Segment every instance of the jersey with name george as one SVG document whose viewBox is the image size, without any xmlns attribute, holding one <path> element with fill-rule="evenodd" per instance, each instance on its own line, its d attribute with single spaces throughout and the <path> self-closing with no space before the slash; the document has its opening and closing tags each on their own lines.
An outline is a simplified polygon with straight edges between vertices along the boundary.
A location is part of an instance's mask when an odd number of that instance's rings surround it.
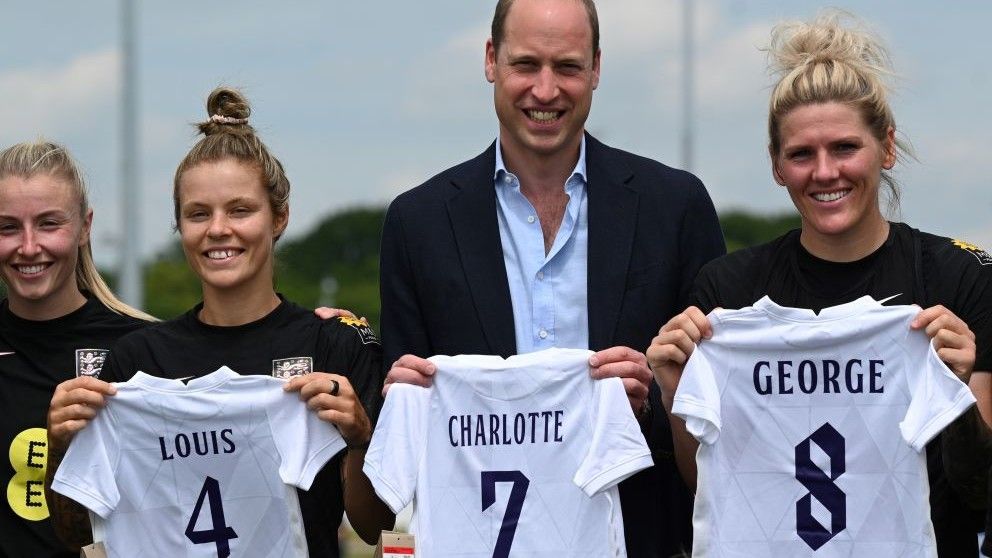
<svg viewBox="0 0 992 558">
<path fill-rule="evenodd" d="M 909 328 L 920 307 L 904 305 L 886 306 L 866 296 L 849 303 L 823 309 L 818 315 L 811 310 L 781 307 L 766 297 L 741 310 L 716 310 L 709 314 L 714 336 L 700 344 L 689 359 L 674 399 L 673 413 L 686 419 L 686 427 L 701 443 L 697 454 L 698 486 L 694 516 L 694 556 L 721 557 L 758 556 L 779 557 L 937 557 L 929 510 L 925 444 L 976 402 L 969 389 L 941 361 L 924 332 Z"/>
<path fill-rule="evenodd" d="M 392 384 L 363 466 L 381 499 L 397 512 L 414 500 L 411 531 L 417 535 L 417 554 L 425 558 L 456 556 L 460 558 L 583 556 L 626 556 L 617 482 L 652 465 L 652 459 L 619 378 L 590 379 L 587 350 L 551 349 L 509 357 L 471 355 L 431 357 L 437 368 L 432 388 Z"/>
<path fill-rule="evenodd" d="M 89 508 L 94 516 L 94 539 L 103 541 L 111 558 L 148 556 L 227 557 L 306 557 L 308 552 L 295 486 L 306 490 L 325 463 L 346 445 L 336 428 L 320 420 L 296 395 L 282 391 L 284 380 L 262 376 L 242 376 L 224 366 L 212 373 L 185 383 L 138 373 L 128 382 L 117 384 L 118 391 L 91 423 L 75 437 L 56 474 L 52 488 Z"/>
</svg>

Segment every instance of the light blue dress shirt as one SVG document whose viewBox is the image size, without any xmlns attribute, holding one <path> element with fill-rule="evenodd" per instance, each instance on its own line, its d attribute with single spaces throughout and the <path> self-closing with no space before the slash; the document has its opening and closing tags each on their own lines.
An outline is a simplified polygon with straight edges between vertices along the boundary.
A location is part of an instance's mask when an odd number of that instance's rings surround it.
<svg viewBox="0 0 992 558">
<path fill-rule="evenodd" d="M 587 272 L 588 234 L 585 141 L 583 137 L 578 161 L 572 173 L 563 186 L 569 197 L 564 216 L 550 251 L 545 254 L 543 233 L 537 211 L 521 191 L 518 178 L 505 168 L 499 141 L 496 142 L 496 165 L 494 177 L 499 229 L 513 312 L 517 353 L 526 353 L 553 347 L 587 349 L 588 345 Z"/>
</svg>

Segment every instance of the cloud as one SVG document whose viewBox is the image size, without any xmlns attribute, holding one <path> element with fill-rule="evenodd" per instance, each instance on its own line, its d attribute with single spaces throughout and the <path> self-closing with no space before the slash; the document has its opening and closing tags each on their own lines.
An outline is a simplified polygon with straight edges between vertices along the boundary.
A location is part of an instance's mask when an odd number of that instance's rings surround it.
<svg viewBox="0 0 992 558">
<path fill-rule="evenodd" d="M 767 94 L 765 88 L 770 80 L 766 75 L 764 57 L 758 47 L 768 41 L 770 25 L 763 23 L 753 23 L 748 26 L 700 37 L 705 43 L 698 48 L 696 78 L 696 84 L 700 106 L 705 109 L 736 113 L 737 109 L 762 110 Z"/>
<path fill-rule="evenodd" d="M 14 69 L 0 74 L 0 89 L 5 99 L 0 105 L 0 122 L 4 122 L 0 135 L 4 144 L 30 139 L 42 134 L 56 138 L 62 137 L 91 128 L 96 122 L 101 128 L 106 126 L 99 121 L 109 116 L 118 99 L 120 54 L 114 49 L 79 54 L 61 67 Z"/>
<path fill-rule="evenodd" d="M 480 107 L 479 98 L 488 98 L 488 86 L 484 74 L 484 47 L 489 34 L 489 25 L 482 22 L 454 34 L 437 48 L 430 51 L 413 63 L 408 81 L 410 88 L 403 103 L 403 109 L 406 114 L 415 118 L 432 117 L 457 120 L 467 115 L 478 117 Z"/>
</svg>

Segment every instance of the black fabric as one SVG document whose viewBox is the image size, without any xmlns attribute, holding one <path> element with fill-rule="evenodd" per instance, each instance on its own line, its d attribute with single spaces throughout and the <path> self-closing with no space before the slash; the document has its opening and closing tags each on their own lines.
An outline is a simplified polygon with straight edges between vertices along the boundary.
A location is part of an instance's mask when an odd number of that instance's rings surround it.
<svg viewBox="0 0 992 558">
<path fill-rule="evenodd" d="M 255 374 L 272 375 L 279 359 L 312 358 L 313 371 L 339 374 L 348 378 L 374 424 L 382 404 L 381 391 L 384 379 L 380 345 L 367 329 L 347 319 L 320 320 L 311 311 L 284 300 L 279 306 L 260 320 L 240 326 L 221 327 L 204 324 L 197 317 L 202 305 L 173 320 L 154 325 L 120 340 L 104 368 L 103 379 L 110 381 L 126 381 L 138 371 L 167 378 L 201 377 L 224 365 L 243 375 Z M 343 512 L 343 497 L 340 470 L 343 452 L 330 460 L 317 475 L 310 490 L 298 492 L 310 556 L 321 558 L 340 556 L 337 535 Z"/>
<path fill-rule="evenodd" d="M 733 309 L 749 306 L 766 294 L 779 305 L 806 308 L 819 312 L 822 308 L 848 302 L 866 294 L 880 300 L 892 297 L 886 304 L 916 304 L 924 308 L 940 303 L 966 322 L 976 335 L 977 352 L 976 371 L 992 372 L 992 265 L 986 264 L 971 250 L 950 239 L 919 231 L 901 223 L 891 223 L 889 238 L 878 250 L 861 260 L 845 263 L 829 262 L 809 254 L 800 243 L 800 230 L 794 230 L 769 243 L 735 252 L 705 265 L 695 283 L 689 302 L 707 313 L 717 307 Z M 967 509 L 944 476 L 939 435 L 927 447 L 928 474 L 931 488 L 930 501 L 939 557 L 975 556 L 978 552 L 976 532 L 980 525 L 980 513 Z"/>
<path fill-rule="evenodd" d="M 114 313 L 95 298 L 88 298 L 87 302 L 74 312 L 53 320 L 35 321 L 22 319 L 11 313 L 6 298 L 0 304 L 0 397 L 2 449 L 2 487 L 17 486 L 13 493 L 5 491 L 8 496 L 0 516 L 0 557 L 47 557 L 74 558 L 79 554 L 64 549 L 52 529 L 43 492 L 43 486 L 47 457 L 46 416 L 52 396 L 57 385 L 76 376 L 78 371 L 98 372 L 100 356 L 125 334 L 145 326 L 146 322 Z M 12 508 L 12 498 L 18 498 L 17 507 L 42 514 L 43 519 L 31 520 L 22 517 Z M 12 449 L 12 443 L 19 434 L 23 443 Z M 16 467 L 7 458 L 13 456 Z M 77 350 L 81 361 L 77 365 Z M 30 493 L 25 488 L 30 482 Z"/>
<path fill-rule="evenodd" d="M 437 354 L 498 354 L 506 357 L 516 352 L 513 316 L 498 226 L 494 183 L 495 143 L 479 156 L 445 171 L 394 199 L 387 212 L 383 229 L 380 274 L 384 352 L 387 366 L 406 353 L 427 357 Z M 692 282 L 702 264 L 724 252 L 723 238 L 712 202 L 697 177 L 649 159 L 606 146 L 587 133 L 586 150 L 588 208 L 588 322 L 590 350 L 622 345 L 644 352 L 660 327 L 685 306 Z M 652 383 L 650 399 L 654 412 L 645 434 L 656 464 L 619 484 L 628 556 L 642 558 L 669 557 L 688 545 L 691 539 L 691 497 L 675 466 L 669 425 L 656 384 Z"/>
</svg>

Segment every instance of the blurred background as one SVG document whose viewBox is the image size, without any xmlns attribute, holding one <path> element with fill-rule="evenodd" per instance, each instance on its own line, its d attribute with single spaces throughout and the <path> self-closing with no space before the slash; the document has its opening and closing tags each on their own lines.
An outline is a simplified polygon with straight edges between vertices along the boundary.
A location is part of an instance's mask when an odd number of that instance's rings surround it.
<svg viewBox="0 0 992 558">
<path fill-rule="evenodd" d="M 376 257 L 382 208 L 396 195 L 445 168 L 481 152 L 495 137 L 497 126 L 482 63 L 494 1 L 439 0 L 382 4 L 327 0 L 278 2 L 95 0 L 85 2 L 0 0 L 6 24 L 0 43 L 0 146 L 41 136 L 66 143 L 85 169 L 95 210 L 94 247 L 99 266 L 116 278 L 125 238 L 137 240 L 135 260 L 143 267 L 144 308 L 167 319 L 198 301 L 198 288 L 187 272 L 172 231 L 171 186 L 174 168 L 195 140 L 193 123 L 204 119 L 206 94 L 219 83 L 242 87 L 254 105 L 253 124 L 286 167 L 293 184 L 290 228 L 282 243 L 280 290 L 301 303 L 347 306 L 377 322 Z M 704 180 L 721 214 L 755 219 L 732 226 L 745 236 L 728 239 L 737 245 L 765 238 L 754 227 L 793 209 L 786 194 L 771 181 L 766 145 L 765 116 L 770 83 L 763 48 L 775 21 L 810 18 L 824 5 L 814 1 L 771 2 L 750 0 L 611 0 L 599 2 L 603 56 L 601 82 L 587 128 L 605 142 L 694 171 Z M 838 4 L 861 17 L 888 42 L 899 77 L 893 102 L 901 133 L 913 143 L 919 159 L 896 166 L 903 189 L 902 211 L 892 216 L 929 231 L 992 247 L 992 156 L 992 74 L 991 3 L 979 0 L 944 3 L 910 0 Z M 684 9 L 692 7 L 694 93 L 687 123 L 684 99 Z M 126 213 L 121 206 L 123 142 L 129 143 L 133 173 L 126 185 L 138 193 L 138 204 Z M 133 74 L 129 82 L 123 76 L 124 5 L 131 5 Z M 122 133 L 123 86 L 132 83 L 134 137 Z M 692 127 L 692 154 L 684 152 L 686 126 Z"/>
<path fill-rule="evenodd" d="M 99 266 L 115 281 L 125 259 L 140 268 L 144 308 L 163 319 L 177 315 L 199 300 L 198 284 L 188 271 L 172 229 L 172 174 L 196 138 L 191 124 L 205 119 L 205 96 L 219 83 L 241 87 L 254 105 L 252 123 L 286 167 L 293 185 L 290 228 L 281 242 L 278 289 L 301 304 L 348 307 L 378 324 L 377 266 L 379 231 L 385 206 L 393 197 L 445 168 L 482 152 L 497 132 L 490 86 L 483 77 L 483 56 L 494 0 L 432 0 L 428 2 L 264 1 L 0 0 L 5 25 L 0 42 L 0 146 L 43 136 L 67 144 L 85 169 L 95 213 L 93 244 Z M 603 52 L 601 80 L 587 128 L 607 143 L 696 172 L 706 184 L 718 208 L 731 249 L 761 241 L 797 225 L 788 196 L 772 182 L 766 148 L 766 106 L 770 83 L 763 48 L 776 21 L 811 18 L 824 4 L 808 0 L 604 0 L 599 3 Z M 913 144 L 919 160 L 899 163 L 895 175 L 903 187 L 902 207 L 891 217 L 932 232 L 992 247 L 992 104 L 992 38 L 988 31 L 992 2 L 971 0 L 946 3 L 918 0 L 878 0 L 836 4 L 864 19 L 889 45 L 898 76 L 893 104 L 900 133 Z M 692 73 L 685 72 L 685 9 L 691 9 Z M 125 186 L 138 196 L 133 208 L 125 210 L 121 200 Z M 690 109 L 686 111 L 686 75 L 693 75 Z M 131 256 L 122 256 L 125 238 L 137 242 Z M 124 47 L 127 28 L 132 38 L 130 49 Z M 121 69 L 130 60 L 130 78 Z M 122 169 L 126 157 L 131 178 Z"/>
</svg>

